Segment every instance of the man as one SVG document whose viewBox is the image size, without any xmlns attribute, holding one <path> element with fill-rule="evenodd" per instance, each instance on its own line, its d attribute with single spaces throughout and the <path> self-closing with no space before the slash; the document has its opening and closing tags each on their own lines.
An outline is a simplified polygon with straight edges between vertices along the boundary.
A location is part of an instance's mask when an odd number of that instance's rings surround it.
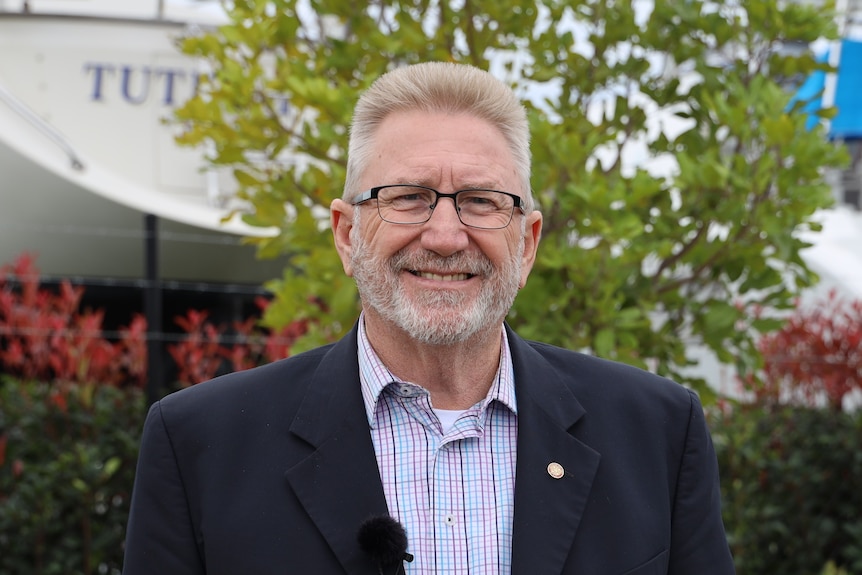
<svg viewBox="0 0 862 575">
<path fill-rule="evenodd" d="M 345 195 L 331 204 L 333 236 L 346 273 L 356 279 L 363 311 L 353 331 L 338 343 L 256 369 L 230 375 L 170 395 L 152 407 L 145 428 L 128 530 L 125 573 L 194 574 L 433 574 L 722 575 L 734 572 L 721 519 L 716 461 L 699 402 L 691 391 L 643 371 L 519 338 L 503 322 L 518 290 L 527 281 L 540 239 L 542 219 L 531 198 L 528 133 L 525 112 L 511 91 L 488 74 L 465 65 L 429 63 L 394 70 L 380 78 L 360 99 L 352 124 Z M 367 519 L 390 516 L 404 525 L 413 562 L 402 563 L 403 549 L 394 548 L 396 560 L 384 565 L 373 545 L 358 542 Z"/>
</svg>

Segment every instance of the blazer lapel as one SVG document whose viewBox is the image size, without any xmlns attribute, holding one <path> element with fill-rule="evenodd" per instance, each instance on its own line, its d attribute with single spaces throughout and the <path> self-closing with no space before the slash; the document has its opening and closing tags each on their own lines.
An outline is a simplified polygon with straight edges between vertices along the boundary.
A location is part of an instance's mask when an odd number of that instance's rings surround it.
<svg viewBox="0 0 862 575">
<path fill-rule="evenodd" d="M 509 330 L 508 334 L 515 372 L 518 418 L 518 447 L 516 475 L 512 573 L 560 574 L 572 546 L 599 464 L 600 454 L 571 435 L 570 430 L 586 412 L 567 386 L 561 380 L 561 374 L 527 343 Z"/>
<path fill-rule="evenodd" d="M 286 478 L 306 511 L 348 573 L 376 575 L 377 567 L 359 547 L 357 541 L 358 527 L 369 517 L 388 513 L 387 507 L 361 395 L 358 371 L 356 328 L 335 345 L 322 360 L 290 430 L 310 445 L 309 456 L 286 472 Z"/>
</svg>

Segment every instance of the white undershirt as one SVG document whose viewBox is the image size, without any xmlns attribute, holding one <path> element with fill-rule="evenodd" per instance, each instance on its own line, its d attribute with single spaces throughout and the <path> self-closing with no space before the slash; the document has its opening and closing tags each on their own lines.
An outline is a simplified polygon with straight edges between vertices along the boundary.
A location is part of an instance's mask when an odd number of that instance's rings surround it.
<svg viewBox="0 0 862 575">
<path fill-rule="evenodd" d="M 441 424 L 443 435 L 447 434 L 448 432 L 457 420 L 466 410 L 448 410 L 433 408 L 434 413 L 436 414 Z"/>
</svg>

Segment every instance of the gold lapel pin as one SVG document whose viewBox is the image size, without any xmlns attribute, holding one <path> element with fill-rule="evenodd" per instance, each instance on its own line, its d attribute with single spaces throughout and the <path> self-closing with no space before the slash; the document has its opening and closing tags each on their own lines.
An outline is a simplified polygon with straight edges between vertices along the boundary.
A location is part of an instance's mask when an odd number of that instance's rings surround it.
<svg viewBox="0 0 862 575">
<path fill-rule="evenodd" d="M 555 479 L 560 479 L 564 476 L 565 471 L 562 465 L 556 462 L 550 462 L 547 467 L 547 471 L 550 476 Z"/>
</svg>

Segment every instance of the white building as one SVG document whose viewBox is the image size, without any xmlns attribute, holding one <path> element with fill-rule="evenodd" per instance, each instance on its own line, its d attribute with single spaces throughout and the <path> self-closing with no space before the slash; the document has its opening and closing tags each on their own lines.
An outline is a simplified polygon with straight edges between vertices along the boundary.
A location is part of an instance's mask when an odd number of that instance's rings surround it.
<svg viewBox="0 0 862 575">
<path fill-rule="evenodd" d="M 143 216 L 149 213 L 161 219 L 161 275 L 167 280 L 257 283 L 278 274 L 279 265 L 255 263 L 252 248 L 238 245 L 240 236 L 267 233 L 234 220 L 221 221 L 233 205 L 229 179 L 205 170 L 201 152 L 178 147 L 173 140 L 173 129 L 161 121 L 193 93 L 199 71 L 192 60 L 178 52 L 173 42 L 190 24 L 211 24 L 219 13 L 204 9 L 209 3 L 174 3 L 174 10 L 157 13 L 156 3 L 71 0 L 16 2 L 0 1 L 0 262 L 8 262 L 23 249 L 39 252 L 38 265 L 49 275 L 137 278 L 143 273 Z"/>
</svg>

